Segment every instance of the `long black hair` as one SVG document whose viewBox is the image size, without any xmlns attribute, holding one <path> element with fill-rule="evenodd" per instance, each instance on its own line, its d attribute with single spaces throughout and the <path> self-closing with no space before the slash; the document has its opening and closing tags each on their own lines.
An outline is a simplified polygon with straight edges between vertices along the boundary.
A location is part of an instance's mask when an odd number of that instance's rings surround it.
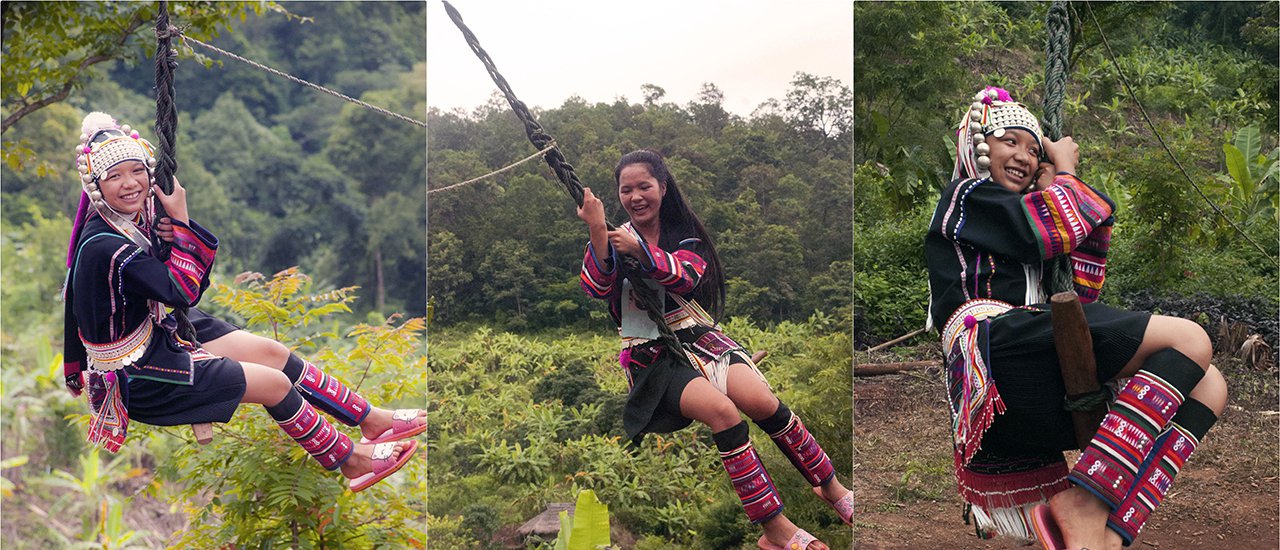
<svg viewBox="0 0 1280 550">
<path fill-rule="evenodd" d="M 668 251 L 674 251 L 681 241 L 693 237 L 700 239 L 703 245 L 701 253 L 707 267 L 700 282 L 693 292 L 694 299 L 717 321 L 722 315 L 725 301 L 725 280 L 714 244 L 702 223 L 685 201 L 674 177 L 670 172 L 661 154 L 651 149 L 641 149 L 623 155 L 614 169 L 615 184 L 619 183 L 622 170 L 629 165 L 638 164 L 646 165 L 651 176 L 666 188 L 659 211 L 660 233 L 659 247 Z"/>
</svg>

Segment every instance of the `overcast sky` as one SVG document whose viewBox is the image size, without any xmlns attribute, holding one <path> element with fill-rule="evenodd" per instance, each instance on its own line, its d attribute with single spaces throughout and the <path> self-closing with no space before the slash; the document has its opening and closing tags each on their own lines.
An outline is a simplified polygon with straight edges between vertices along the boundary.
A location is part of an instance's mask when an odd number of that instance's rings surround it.
<svg viewBox="0 0 1280 550">
<path fill-rule="evenodd" d="M 519 98 L 532 107 L 555 108 L 575 94 L 594 104 L 625 96 L 632 104 L 642 101 L 641 84 L 652 83 L 666 90 L 665 100 L 683 105 L 694 99 L 703 82 L 715 83 L 723 93 L 725 109 L 745 117 L 768 98 L 782 100 L 797 71 L 834 78 L 852 87 L 852 3 L 848 0 L 810 0 L 786 2 L 767 0 L 665 0 L 610 2 L 595 0 L 457 0 L 452 2 Z M 446 110 L 461 107 L 469 110 L 485 103 L 496 88 L 438 0 L 428 3 L 428 105 Z"/>
</svg>

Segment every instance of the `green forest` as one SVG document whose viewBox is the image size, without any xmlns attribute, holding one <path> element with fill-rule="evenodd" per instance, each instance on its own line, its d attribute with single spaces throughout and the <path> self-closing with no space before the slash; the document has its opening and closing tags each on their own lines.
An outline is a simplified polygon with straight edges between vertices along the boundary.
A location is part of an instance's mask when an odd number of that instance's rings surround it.
<svg viewBox="0 0 1280 550">
<path fill-rule="evenodd" d="M 1080 145 L 1080 177 L 1118 202 L 1118 213 L 1102 301 L 1125 307 L 1191 316 L 1203 311 L 1215 326 L 1223 315 L 1253 324 L 1275 347 L 1280 220 L 1276 130 L 1280 115 L 1277 85 L 1277 3 L 1137 3 L 1073 3 L 1070 65 L 1063 111 L 1063 131 Z M 1002 86 L 1037 113 L 1042 112 L 1047 3 L 860 3 L 855 14 L 855 333 L 860 348 L 882 342 L 924 326 L 927 298 L 923 238 L 939 192 L 950 180 L 955 124 L 973 93 L 986 85 Z M 1173 163 L 1141 115 L 1144 108 L 1159 133 L 1208 199 L 1202 198 Z M 1133 88 L 1137 103 L 1126 93 L 1121 73 Z"/>
<path fill-rule="evenodd" d="M 621 412 L 627 385 L 617 363 L 617 336 L 604 303 L 587 297 L 577 280 L 588 232 L 554 174 L 539 160 L 496 176 L 428 195 L 429 288 L 433 318 L 429 359 L 432 430 L 429 533 L 432 545 L 453 548 L 495 548 L 522 542 L 515 528 L 554 502 L 572 502 L 580 490 L 592 489 L 613 515 L 614 545 L 637 548 L 750 547 L 760 534 L 747 521 L 722 469 L 708 429 L 699 425 L 628 448 L 622 439 Z M 554 138 L 584 184 L 601 197 L 613 224 L 625 222 L 612 169 L 622 154 L 642 147 L 664 154 L 688 202 L 705 224 L 720 254 L 727 282 L 726 333 L 750 349 L 770 352 L 761 368 L 780 398 L 804 418 L 843 475 L 851 470 L 849 439 L 850 298 L 852 190 L 850 184 L 851 90 L 833 77 L 796 73 L 785 97 L 766 102 L 745 118 L 725 111 L 721 89 L 709 82 L 689 104 L 672 104 L 658 84 L 643 85 L 639 99 L 590 104 L 573 96 L 558 107 L 533 109 L 538 121 Z M 429 111 L 429 187 L 438 190 L 498 170 L 533 153 L 520 123 L 498 95 L 472 111 Z M 755 443 L 782 492 L 788 516 L 835 548 L 851 545 L 850 532 L 814 495 L 767 438 L 754 429 Z"/>
<path fill-rule="evenodd" d="M 223 547 L 226 540 L 253 547 L 335 548 L 422 547 L 425 543 L 425 459 L 358 498 L 298 450 L 259 407 L 242 407 L 232 422 L 216 426 L 213 444 L 197 446 L 189 429 L 131 425 L 130 440 L 117 456 L 91 450 L 84 440 L 87 406 L 62 388 L 61 353 L 66 244 L 80 191 L 72 153 L 85 113 L 107 111 L 155 143 L 154 3 L 3 3 L 3 164 L 0 168 L 2 307 L 3 506 L 5 546 L 87 548 Z M 187 190 L 192 216 L 221 239 L 212 287 L 199 306 L 253 331 L 279 340 L 338 376 L 359 383 L 371 402 L 385 406 L 421 406 L 425 389 L 425 162 L 425 131 L 176 39 L 177 177 Z M 170 2 L 171 21 L 187 34 L 291 75 L 419 120 L 425 119 L 425 4 L 417 3 Z"/>
<path fill-rule="evenodd" d="M 1214 342 L 1214 362 L 1231 388 L 1227 410 L 1174 486 L 1174 493 L 1144 531 L 1138 546 L 1185 548 L 1203 535 L 1219 547 L 1253 547 L 1276 536 L 1277 423 L 1273 414 L 1278 397 L 1276 361 L 1280 242 L 1280 156 L 1276 131 L 1280 118 L 1278 51 L 1280 3 L 1274 2 L 1070 2 L 1070 57 L 1062 113 L 1064 135 L 1071 135 L 1080 148 L 1079 178 L 1110 196 L 1118 205 L 1101 301 L 1112 305 L 1198 321 Z M 962 515 L 964 505 L 957 493 L 937 331 L 929 331 L 892 346 L 888 341 L 924 329 L 929 295 L 924 240 L 939 194 L 951 177 L 956 126 L 976 91 L 987 85 L 1002 86 L 1044 120 L 1047 2 L 856 3 L 854 9 L 854 148 L 855 434 L 858 540 L 873 545 L 928 538 L 932 547 L 978 548 L 1013 547 L 1016 541 L 980 541 Z M 1238 514 L 1208 504 L 1229 501 L 1254 512 Z M 893 366 L 905 369 L 887 376 L 870 376 Z"/>
</svg>

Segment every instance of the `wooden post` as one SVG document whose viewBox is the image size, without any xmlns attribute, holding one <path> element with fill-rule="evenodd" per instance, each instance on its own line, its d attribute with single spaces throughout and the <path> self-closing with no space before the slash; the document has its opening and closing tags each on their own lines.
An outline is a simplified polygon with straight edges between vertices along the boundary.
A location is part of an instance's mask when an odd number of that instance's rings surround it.
<svg viewBox="0 0 1280 550">
<path fill-rule="evenodd" d="M 1077 295 L 1073 292 L 1063 292 L 1051 296 L 1052 325 L 1055 343 L 1067 396 L 1073 398 L 1092 393 L 1101 389 L 1097 377 L 1096 361 L 1092 349 L 1091 335 Z M 1106 408 L 1102 406 L 1088 411 L 1071 411 L 1078 447 L 1083 450 L 1090 442 L 1106 412 Z"/>
<path fill-rule="evenodd" d="M 199 424 L 192 424 L 191 426 L 196 438 L 197 442 L 202 445 L 205 445 L 211 442 L 213 438 L 212 423 L 201 423 Z"/>
<path fill-rule="evenodd" d="M 761 350 L 752 355 L 751 358 L 751 362 L 757 365 L 767 357 L 768 353 L 767 351 Z"/>
</svg>

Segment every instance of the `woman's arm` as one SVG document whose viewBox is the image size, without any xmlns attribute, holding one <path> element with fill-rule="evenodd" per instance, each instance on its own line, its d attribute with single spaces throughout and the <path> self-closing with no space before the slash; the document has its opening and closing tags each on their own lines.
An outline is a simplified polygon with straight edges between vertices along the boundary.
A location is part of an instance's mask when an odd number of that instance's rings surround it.
<svg viewBox="0 0 1280 550">
<path fill-rule="evenodd" d="M 608 231 L 602 203 L 588 188 L 584 188 L 583 205 L 577 209 L 578 216 L 588 225 L 590 240 L 585 253 L 580 275 L 580 285 L 587 294 L 596 298 L 606 298 L 612 291 L 616 279 L 615 260 L 616 255 L 608 240 Z"/>
<path fill-rule="evenodd" d="M 707 265 L 702 256 L 703 244 L 699 238 L 690 238 L 680 242 L 674 252 L 668 253 L 654 244 L 638 240 L 626 230 L 609 231 L 610 242 L 619 253 L 637 258 L 646 274 L 671 292 L 685 294 L 694 290 L 701 280 Z"/>
</svg>

